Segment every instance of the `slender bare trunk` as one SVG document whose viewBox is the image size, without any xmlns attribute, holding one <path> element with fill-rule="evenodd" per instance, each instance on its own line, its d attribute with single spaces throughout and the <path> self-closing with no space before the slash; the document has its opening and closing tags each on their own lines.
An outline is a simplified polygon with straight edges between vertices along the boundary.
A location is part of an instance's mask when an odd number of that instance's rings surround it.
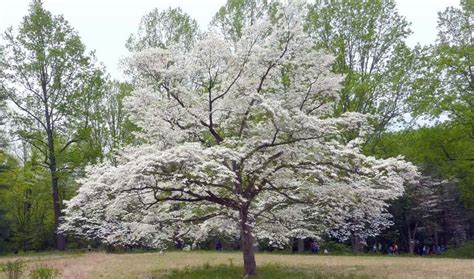
<svg viewBox="0 0 474 279">
<path fill-rule="evenodd" d="M 61 212 L 61 201 L 59 193 L 59 180 L 57 170 L 56 154 L 54 140 L 53 127 L 51 123 L 51 119 L 48 113 L 48 108 L 46 105 L 45 114 L 47 126 L 48 145 L 49 157 L 49 166 L 51 178 L 51 185 L 53 200 L 53 204 L 55 225 L 56 247 L 58 250 L 63 251 L 65 250 L 65 237 L 63 233 L 57 232 L 60 224 Z"/>
<path fill-rule="evenodd" d="M 56 248 L 61 251 L 65 250 L 65 237 L 63 233 L 58 232 L 61 216 L 61 201 L 59 193 L 58 176 L 57 170 L 56 153 L 54 137 L 55 133 L 54 132 L 55 127 L 54 122 L 54 115 L 52 107 L 53 105 L 49 103 L 50 96 L 48 90 L 48 74 L 46 66 L 44 64 L 41 71 L 41 87 L 42 87 L 44 111 L 47 139 L 49 160 L 48 164 L 51 176 L 51 185 L 52 191 L 55 226 Z"/>
<path fill-rule="evenodd" d="M 59 193 L 58 186 L 58 177 L 53 176 L 52 179 L 52 188 L 53 196 L 54 210 L 55 228 L 56 244 L 56 248 L 61 251 L 65 251 L 65 237 L 63 233 L 58 232 L 59 224 L 60 226 L 61 209 Z"/>
<path fill-rule="evenodd" d="M 57 232 L 60 224 L 61 212 L 61 201 L 59 193 L 59 189 L 57 172 L 55 158 L 54 153 L 50 153 L 50 165 L 51 183 L 53 199 L 54 218 L 55 222 L 56 248 L 61 251 L 65 251 L 65 237 L 63 233 Z"/>
<path fill-rule="evenodd" d="M 243 254 L 244 267 L 245 273 L 245 278 L 249 278 L 256 275 L 256 265 L 254 249 L 254 238 L 252 232 L 252 228 L 249 223 L 248 214 L 248 208 L 244 208 L 240 210 L 240 214 L 241 238 L 241 246 Z"/>
<path fill-rule="evenodd" d="M 415 246 L 415 237 L 417 229 L 418 223 L 417 221 L 415 224 L 415 226 L 412 234 L 410 226 L 408 226 L 408 232 L 409 248 L 409 252 L 410 254 L 414 254 Z"/>
</svg>

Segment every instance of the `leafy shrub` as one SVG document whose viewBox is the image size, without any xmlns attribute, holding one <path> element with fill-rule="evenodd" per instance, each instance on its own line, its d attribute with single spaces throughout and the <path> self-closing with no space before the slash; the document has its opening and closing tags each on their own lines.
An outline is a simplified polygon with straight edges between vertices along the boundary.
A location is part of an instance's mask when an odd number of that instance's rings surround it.
<svg viewBox="0 0 474 279">
<path fill-rule="evenodd" d="M 52 279 L 57 277 L 60 275 L 60 271 L 57 269 L 53 267 L 44 266 L 41 266 L 37 267 L 30 272 L 30 277 L 33 279 Z"/>
<path fill-rule="evenodd" d="M 471 242 L 467 242 L 465 245 L 455 248 L 449 248 L 444 255 L 444 256 L 452 258 L 457 258 L 474 259 L 474 241 L 469 241 Z"/>
<path fill-rule="evenodd" d="M 10 262 L 10 261 L 0 267 L 0 271 L 6 272 L 8 274 L 8 278 L 11 279 L 16 279 L 20 278 L 24 268 L 24 263 L 18 260 L 14 260 L 16 261 Z"/>
<path fill-rule="evenodd" d="M 332 254 L 341 255 L 348 254 L 352 254 L 351 248 L 347 245 L 343 243 L 340 243 L 331 241 L 322 247 L 322 251 L 324 251 L 325 248 L 328 249 L 329 253 Z"/>
</svg>

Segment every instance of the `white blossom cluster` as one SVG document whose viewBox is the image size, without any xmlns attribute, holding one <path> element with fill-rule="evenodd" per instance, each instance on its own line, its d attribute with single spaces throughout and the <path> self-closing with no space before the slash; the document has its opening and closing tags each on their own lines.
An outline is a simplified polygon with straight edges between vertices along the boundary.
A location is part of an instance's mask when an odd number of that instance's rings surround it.
<svg viewBox="0 0 474 279">
<path fill-rule="evenodd" d="M 292 3 L 281 6 L 273 17 L 264 17 L 245 30 L 241 40 L 235 43 L 211 31 L 188 52 L 184 53 L 177 48 L 149 49 L 135 54 L 129 63 L 138 76 L 136 89 L 126 103 L 130 119 L 142 129 L 138 135 L 142 144 L 122 150 L 117 166 L 106 164 L 90 167 L 76 196 L 67 203 L 62 230 L 85 237 L 98 239 L 112 245 L 145 245 L 157 247 L 178 239 L 204 240 L 209 231 L 216 230 L 235 236 L 252 234 L 259 239 L 268 239 L 274 246 L 282 246 L 292 237 L 315 237 L 330 230 L 345 238 L 350 230 L 372 235 L 387 225 L 386 201 L 402 195 L 405 183 L 414 182 L 416 169 L 401 158 L 382 160 L 363 155 L 359 147 L 361 140 L 370 129 L 367 115 L 349 112 L 336 117 L 333 110 L 342 77 L 330 72 L 332 57 L 315 49 L 310 39 L 303 31 L 303 7 Z M 360 135 L 348 144 L 344 139 L 348 133 Z"/>
</svg>

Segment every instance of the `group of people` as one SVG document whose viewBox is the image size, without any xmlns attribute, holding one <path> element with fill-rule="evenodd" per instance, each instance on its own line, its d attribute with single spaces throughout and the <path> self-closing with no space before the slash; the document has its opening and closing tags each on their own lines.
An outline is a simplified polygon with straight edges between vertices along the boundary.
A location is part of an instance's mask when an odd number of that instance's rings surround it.
<svg viewBox="0 0 474 279">
<path fill-rule="evenodd" d="M 372 248 L 372 253 L 378 253 L 382 252 L 382 244 L 380 243 L 376 244 L 378 243 L 374 243 L 374 244 Z"/>
<path fill-rule="evenodd" d="M 418 254 L 422 256 L 437 254 L 439 255 L 440 254 L 446 251 L 446 247 L 443 245 L 420 245 L 417 249 Z M 400 254 L 400 251 L 398 246 L 396 243 L 392 243 L 388 248 L 387 252 L 391 255 Z M 380 243 L 376 244 L 376 242 L 372 247 L 371 252 L 374 253 L 383 253 L 383 249 L 381 244 Z"/>
<path fill-rule="evenodd" d="M 427 245 L 424 245 L 420 246 L 419 254 L 422 256 L 424 256 L 432 254 L 436 254 L 438 255 L 446 251 L 446 247 L 443 245 L 433 245 L 431 246 Z"/>
<path fill-rule="evenodd" d="M 397 244 L 395 243 L 393 243 L 389 248 L 389 254 L 399 254 L 399 249 Z"/>
<path fill-rule="evenodd" d="M 388 248 L 388 254 L 392 255 L 394 254 L 398 254 L 400 253 L 398 245 L 396 243 L 392 243 Z M 372 253 L 384 253 L 384 251 L 381 243 L 374 243 L 371 250 Z"/>
</svg>

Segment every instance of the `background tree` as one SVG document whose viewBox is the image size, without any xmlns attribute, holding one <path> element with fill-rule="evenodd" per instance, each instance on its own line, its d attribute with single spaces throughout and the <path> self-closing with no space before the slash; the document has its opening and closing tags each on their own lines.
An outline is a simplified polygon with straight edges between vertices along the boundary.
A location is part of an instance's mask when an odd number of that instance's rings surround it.
<svg viewBox="0 0 474 279">
<path fill-rule="evenodd" d="M 455 177 L 459 182 L 459 186 L 462 190 L 465 202 L 472 207 L 474 203 L 474 149 L 474 114 L 472 108 L 474 104 L 474 85 L 473 62 L 474 53 L 473 40 L 474 25 L 473 21 L 474 5 L 469 1 L 461 1 L 459 8 L 450 7 L 439 13 L 438 26 L 439 33 L 437 42 L 424 57 L 425 62 L 420 69 L 422 77 L 416 85 L 420 88 L 410 99 L 413 115 L 418 116 L 423 116 L 431 122 L 444 122 L 433 129 L 424 132 L 431 131 L 432 138 L 427 141 L 442 152 L 436 152 L 440 168 L 439 173 L 443 178 Z"/>
<path fill-rule="evenodd" d="M 2 149 L 0 149 L 0 253 L 7 251 L 7 240 L 10 234 L 10 223 L 7 216 L 8 212 L 7 208 L 4 206 L 6 203 L 6 199 L 4 195 L 4 191 L 9 187 L 9 181 L 11 178 L 10 171 L 15 165 L 15 160 L 10 156 Z"/>
<path fill-rule="evenodd" d="M 76 197 L 68 202 L 66 223 L 63 229 L 87 236 L 94 232 L 105 241 L 117 233 L 113 230 L 117 223 L 134 234 L 126 234 L 122 241 L 142 239 L 157 240 L 169 237 L 167 227 L 179 220 L 184 224 L 227 220 L 239 229 L 246 277 L 256 274 L 254 250 L 254 230 L 269 219 L 261 217 L 283 207 L 296 213 L 301 206 L 317 214 L 318 204 L 327 204 L 332 192 L 341 192 L 350 185 L 356 189 L 370 189 L 377 194 L 377 199 L 384 200 L 401 194 L 405 182 L 412 181 L 416 173 L 414 167 L 398 157 L 380 161 L 360 153 L 360 139 L 347 143 L 340 137 L 346 132 L 357 132 L 362 137 L 366 131 L 367 117 L 357 113 L 348 113 L 333 118 L 333 105 L 341 78 L 330 72 L 331 58 L 314 49 L 313 44 L 303 30 L 302 5 L 289 4 L 276 11 L 274 18 L 264 17 L 251 27 L 243 31 L 244 35 L 234 49 L 230 40 L 211 34 L 198 42 L 189 53 L 171 47 L 167 49 L 152 49 L 136 54 L 131 64 L 147 79 L 127 101 L 131 121 L 140 127 L 143 144 L 124 150 L 118 166 L 104 165 L 91 168 Z M 332 210 L 332 215 L 338 216 L 338 210 Z"/>
<path fill-rule="evenodd" d="M 333 67 L 334 71 L 345 75 L 337 110 L 341 113 L 349 111 L 374 114 L 376 118 L 372 140 L 377 140 L 387 127 L 396 123 L 405 112 L 407 108 L 404 101 L 411 92 L 411 84 L 414 61 L 414 57 L 411 50 L 405 46 L 404 41 L 411 33 L 408 21 L 396 11 L 395 1 L 391 0 L 385 1 L 331 1 L 317 1 L 310 6 L 306 26 L 306 30 L 318 47 L 332 53 L 336 58 Z"/>
<path fill-rule="evenodd" d="M 237 42 L 243 35 L 243 31 L 255 23 L 256 23 L 259 18 L 269 13 L 270 6 L 268 0 L 228 0 L 225 5 L 220 8 L 213 18 L 210 25 L 218 31 L 230 41 Z"/>
<path fill-rule="evenodd" d="M 33 161 L 29 161 L 24 167 L 16 166 L 9 171 L 9 184 L 7 188 L 2 191 L 4 199 L 4 203 L 2 207 L 7 210 L 7 215 L 10 225 L 9 250 L 17 251 L 21 250 L 26 251 L 33 250 L 38 251 L 45 250 L 49 247 L 53 246 L 54 220 L 54 212 L 51 208 L 50 180 L 47 171 L 34 161 L 35 156 L 33 156 Z"/>
<path fill-rule="evenodd" d="M 387 157 L 402 153 L 406 159 L 417 165 L 425 176 L 421 180 L 421 184 L 415 187 L 408 187 L 405 196 L 393 203 L 391 212 L 395 215 L 395 222 L 401 235 L 401 241 L 406 245 L 408 252 L 415 248 L 409 246 L 410 241 L 427 239 L 431 242 L 445 245 L 449 243 L 459 244 L 460 240 L 454 235 L 463 235 L 468 236 L 472 234 L 473 227 L 469 225 L 473 216 L 461 186 L 465 178 L 462 174 L 471 172 L 471 166 L 462 163 L 462 160 L 448 160 L 446 155 L 463 157 L 472 154 L 471 140 L 465 130 L 455 126 L 450 121 L 433 127 L 425 127 L 410 131 L 403 131 L 396 133 L 386 134 L 381 140 L 376 150 L 383 157 Z M 439 232 L 439 238 L 433 239 Z"/>
<path fill-rule="evenodd" d="M 85 48 L 77 34 L 62 16 L 54 16 L 43 8 L 42 1 L 34 0 L 30 6 L 29 14 L 24 18 L 16 33 L 11 27 L 5 33 L 5 52 L 2 67 L 4 74 L 2 78 L 2 88 L 7 97 L 16 107 L 16 112 L 13 119 L 17 133 L 21 138 L 32 145 L 36 152 L 42 156 L 42 164 L 48 169 L 50 174 L 52 198 L 56 229 L 59 225 L 61 214 L 61 194 L 59 181 L 63 174 L 72 170 L 74 165 L 69 159 L 72 155 L 69 151 L 90 135 L 88 105 L 92 99 L 97 99 L 99 93 L 93 83 L 97 82 L 96 76 L 100 74 L 94 66 L 91 57 L 85 54 Z M 57 248 L 61 250 L 65 248 L 65 239 L 63 234 L 57 233 Z"/>
<path fill-rule="evenodd" d="M 7 107 L 5 101 L 6 97 L 1 87 L 0 88 L 0 151 L 4 151 L 6 149 L 7 141 L 7 135 L 5 134 L 6 128 L 5 124 L 7 116 Z M 4 50 L 3 46 L 0 45 L 0 61 L 3 61 L 4 57 Z M 4 76 L 4 74 L 1 68 L 0 69 L 0 80 L 2 80 Z"/>
<path fill-rule="evenodd" d="M 473 104 L 474 79 L 472 62 L 474 50 L 473 45 L 473 34 L 474 26 L 472 14 L 474 13 L 474 5 L 469 1 L 461 1 L 459 8 L 449 7 L 438 15 L 438 38 L 435 45 L 431 48 L 431 52 L 427 59 L 429 59 L 423 70 L 425 70 L 426 79 L 430 79 L 432 83 L 425 82 L 419 85 L 425 85 L 424 90 L 414 96 L 415 103 L 413 110 L 415 114 L 423 114 L 434 117 L 437 117 L 443 114 L 453 120 L 472 127 L 472 122 L 474 118 L 471 108 Z M 436 87 L 429 87 L 433 83 L 437 85 Z"/>
<path fill-rule="evenodd" d="M 126 46 L 129 51 L 138 51 L 150 48 L 165 48 L 171 44 L 184 50 L 190 49 L 198 38 L 200 32 L 197 22 L 179 8 L 169 8 L 166 10 L 160 11 L 156 8 L 142 17 L 138 30 L 136 34 L 131 34 L 127 41 Z"/>
<path fill-rule="evenodd" d="M 126 97 L 130 96 L 133 89 L 132 85 L 127 83 L 115 81 L 111 81 L 107 85 L 103 100 L 99 105 L 99 109 L 102 113 L 101 121 L 103 121 L 105 125 L 106 133 L 105 137 L 106 141 L 102 145 L 105 150 L 104 152 L 108 155 L 108 158 L 116 163 L 115 158 L 115 152 L 123 148 L 124 146 L 136 142 L 134 134 L 139 129 L 129 120 L 124 107 L 124 101 Z"/>
</svg>

